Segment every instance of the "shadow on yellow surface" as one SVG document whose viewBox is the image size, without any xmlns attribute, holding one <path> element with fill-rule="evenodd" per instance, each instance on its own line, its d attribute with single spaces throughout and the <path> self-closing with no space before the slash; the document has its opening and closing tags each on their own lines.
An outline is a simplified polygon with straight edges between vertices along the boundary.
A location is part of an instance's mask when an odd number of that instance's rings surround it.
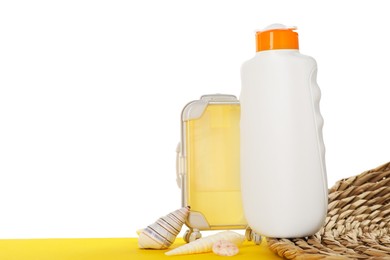
<svg viewBox="0 0 390 260">
<path fill-rule="evenodd" d="M 43 239 L 21 240 L 0 240 L 0 259 L 3 260 L 118 260 L 169 259 L 221 259 L 221 256 L 214 255 L 213 253 L 206 253 L 193 255 L 173 256 L 167 256 L 163 253 L 169 250 L 152 250 L 138 249 L 137 238 L 103 238 L 101 239 Z M 268 249 L 264 240 L 261 245 L 257 246 L 250 242 L 245 242 L 240 248 L 240 253 L 232 258 L 235 259 L 271 259 L 282 259 Z M 184 244 L 183 239 L 178 239 L 170 248 L 174 248 Z"/>
</svg>

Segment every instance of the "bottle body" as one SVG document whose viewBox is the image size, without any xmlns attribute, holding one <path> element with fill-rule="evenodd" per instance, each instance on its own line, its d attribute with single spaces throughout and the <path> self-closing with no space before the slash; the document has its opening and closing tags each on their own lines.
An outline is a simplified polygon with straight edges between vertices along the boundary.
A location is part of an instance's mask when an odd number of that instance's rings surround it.
<svg viewBox="0 0 390 260">
<path fill-rule="evenodd" d="M 258 52 L 255 57 L 243 64 L 241 71 L 242 87 L 240 99 L 241 107 L 240 132 L 241 180 L 244 212 L 249 226 L 257 233 L 270 237 L 301 237 L 311 235 L 318 231 L 324 223 L 327 210 L 327 184 L 324 154 L 325 150 L 322 135 L 323 120 L 319 112 L 320 91 L 316 81 L 317 65 L 313 58 L 300 54 L 298 50 L 271 50 Z"/>
</svg>

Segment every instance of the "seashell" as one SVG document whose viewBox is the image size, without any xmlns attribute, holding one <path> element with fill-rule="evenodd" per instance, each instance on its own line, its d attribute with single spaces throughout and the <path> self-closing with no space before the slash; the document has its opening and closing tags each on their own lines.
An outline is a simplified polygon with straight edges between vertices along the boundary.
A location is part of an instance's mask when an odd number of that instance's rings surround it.
<svg viewBox="0 0 390 260">
<path fill-rule="evenodd" d="M 216 255 L 223 256 L 233 256 L 237 254 L 238 254 L 239 250 L 237 245 L 229 241 L 225 240 L 220 240 L 213 244 L 212 249 L 212 250 Z"/>
<path fill-rule="evenodd" d="M 148 249 L 167 249 L 175 240 L 187 218 L 189 213 L 189 207 L 184 207 L 165 216 L 160 218 L 155 222 L 142 230 L 138 230 L 137 232 L 139 236 L 138 240 L 138 244 L 139 248 Z"/>
<path fill-rule="evenodd" d="M 169 256 L 176 255 L 190 254 L 194 254 L 208 252 L 212 251 L 213 244 L 221 240 L 225 240 L 233 243 L 237 246 L 239 246 L 245 241 L 245 236 L 232 231 L 224 231 L 216 234 L 205 237 L 194 241 L 164 253 Z"/>
</svg>

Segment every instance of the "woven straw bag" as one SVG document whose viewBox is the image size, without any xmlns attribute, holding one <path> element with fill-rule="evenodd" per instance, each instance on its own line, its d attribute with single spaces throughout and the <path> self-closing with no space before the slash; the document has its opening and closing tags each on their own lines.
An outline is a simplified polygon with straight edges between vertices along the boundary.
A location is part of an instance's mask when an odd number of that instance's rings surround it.
<svg viewBox="0 0 390 260">
<path fill-rule="evenodd" d="M 314 235 L 309 237 L 288 239 L 266 238 L 270 249 L 279 255 L 288 259 L 330 259 L 334 260 L 345 259 L 390 259 L 390 162 L 375 169 L 364 172 L 359 175 L 338 181 L 329 191 L 329 201 L 327 217 L 324 225 L 321 230 Z"/>
</svg>

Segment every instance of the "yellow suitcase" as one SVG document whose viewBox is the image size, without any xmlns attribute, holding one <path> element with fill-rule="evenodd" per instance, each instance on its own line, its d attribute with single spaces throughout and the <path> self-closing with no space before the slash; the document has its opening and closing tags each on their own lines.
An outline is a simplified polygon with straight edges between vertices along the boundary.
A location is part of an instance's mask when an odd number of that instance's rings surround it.
<svg viewBox="0 0 390 260">
<path fill-rule="evenodd" d="M 253 239 L 257 244 L 261 237 L 251 232 L 244 217 L 241 199 L 239 152 L 239 136 L 240 104 L 236 97 L 232 95 L 213 94 L 215 95 L 204 95 L 198 100 L 188 103 L 184 108 L 181 115 L 181 142 L 178 146 L 177 151 L 178 156 L 177 163 L 177 181 L 182 193 L 182 206 L 190 206 L 191 210 L 186 223 L 189 229 L 183 237 L 186 242 L 192 241 L 201 237 L 200 231 L 208 230 L 246 229 L 246 235 L 249 240 Z"/>
</svg>

